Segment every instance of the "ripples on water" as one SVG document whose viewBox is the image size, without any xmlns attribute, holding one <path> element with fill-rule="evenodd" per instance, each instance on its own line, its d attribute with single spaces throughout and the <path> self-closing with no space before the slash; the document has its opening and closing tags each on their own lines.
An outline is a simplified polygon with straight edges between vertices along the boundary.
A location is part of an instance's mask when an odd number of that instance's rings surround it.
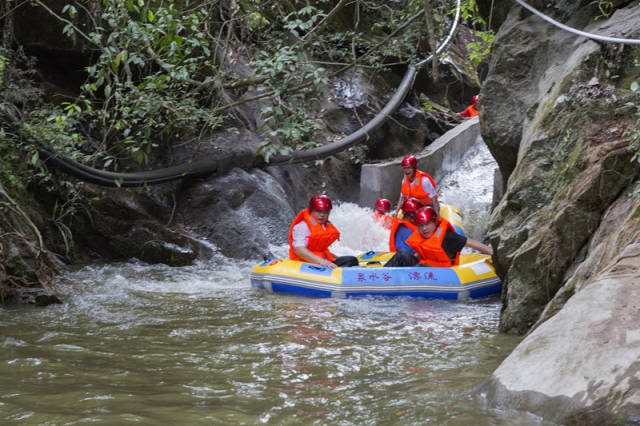
<svg viewBox="0 0 640 426">
<path fill-rule="evenodd" d="M 211 261 L 178 268 L 135 262 L 87 266 L 64 275 L 59 288 L 65 303 L 45 308 L 24 307 L 0 308 L 0 420 L 34 424 L 82 424 L 90 422 L 160 424 L 470 424 L 541 424 L 538 420 L 525 414 L 485 409 L 481 400 L 468 393 L 493 371 L 520 339 L 497 334 L 500 305 L 498 298 L 466 302 L 397 298 L 315 299 L 267 294 L 250 287 L 248 277 L 254 262 L 231 260 L 217 254 Z M 345 202 L 332 211 L 332 219 L 344 233 L 336 251 L 343 255 L 358 252 L 361 247 L 384 250 L 388 234 L 370 221 L 370 211 Z M 286 256 L 288 247 L 272 247 L 276 255 Z"/>
<path fill-rule="evenodd" d="M 0 414 L 3 420 L 25 419 L 34 423 L 50 422 L 57 423 L 98 421 L 117 422 L 132 421 L 168 423 L 271 423 L 370 424 L 391 422 L 412 423 L 475 418 L 480 410 L 488 425 L 505 415 L 486 410 L 468 395 L 512 348 L 514 340 L 496 334 L 499 304 L 495 299 L 462 303 L 401 298 L 311 299 L 271 295 L 249 288 L 247 276 L 252 263 L 237 263 L 232 266 L 222 258 L 215 260 L 226 265 L 199 264 L 192 267 L 173 268 L 133 263 L 87 267 L 65 276 L 65 304 L 41 309 L 25 307 L 0 310 L 1 356 Z"/>
</svg>

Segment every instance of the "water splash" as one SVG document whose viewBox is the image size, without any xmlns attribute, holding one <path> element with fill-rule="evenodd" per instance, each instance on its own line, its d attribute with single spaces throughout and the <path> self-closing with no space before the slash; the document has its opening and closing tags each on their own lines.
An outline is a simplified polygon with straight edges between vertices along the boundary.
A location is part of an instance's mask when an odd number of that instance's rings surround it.
<svg viewBox="0 0 640 426">
<path fill-rule="evenodd" d="M 333 84 L 333 92 L 337 103 L 342 107 L 351 109 L 359 106 L 364 103 L 364 97 L 360 79 L 359 76 L 347 79 L 334 77 Z"/>
<path fill-rule="evenodd" d="M 492 201 L 494 172 L 498 166 L 483 140 L 479 138 L 477 142 L 467 153 L 455 171 L 444 176 L 440 181 L 438 187 L 441 202 L 458 207 L 462 213 L 464 229 L 468 236 L 475 239 L 482 239 L 486 231 Z"/>
</svg>

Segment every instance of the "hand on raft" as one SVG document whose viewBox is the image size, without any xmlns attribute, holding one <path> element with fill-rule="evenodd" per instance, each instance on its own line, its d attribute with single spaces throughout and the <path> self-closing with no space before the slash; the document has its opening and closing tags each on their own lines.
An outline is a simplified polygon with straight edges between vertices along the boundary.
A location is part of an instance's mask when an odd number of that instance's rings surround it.
<svg viewBox="0 0 640 426">
<path fill-rule="evenodd" d="M 320 264 L 322 266 L 327 267 L 333 269 L 337 267 L 337 265 L 330 261 L 326 259 L 321 259 Z"/>
</svg>

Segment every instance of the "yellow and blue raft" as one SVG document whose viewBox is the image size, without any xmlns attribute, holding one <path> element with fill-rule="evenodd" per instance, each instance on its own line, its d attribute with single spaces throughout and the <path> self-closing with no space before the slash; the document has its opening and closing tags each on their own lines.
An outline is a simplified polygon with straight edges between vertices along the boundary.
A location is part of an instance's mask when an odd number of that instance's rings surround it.
<svg viewBox="0 0 640 426">
<path fill-rule="evenodd" d="M 320 297 L 336 297 L 340 298 L 370 296 L 401 296 L 465 300 L 484 297 L 500 293 L 501 283 L 494 270 L 490 256 L 479 254 L 461 254 L 459 265 L 450 267 L 384 267 L 385 262 L 392 257 L 393 253 L 371 251 L 358 256 L 359 266 L 333 269 L 310 263 L 285 259 L 270 259 L 260 263 L 253 270 L 250 276 L 251 286 L 275 293 L 284 293 Z"/>
</svg>

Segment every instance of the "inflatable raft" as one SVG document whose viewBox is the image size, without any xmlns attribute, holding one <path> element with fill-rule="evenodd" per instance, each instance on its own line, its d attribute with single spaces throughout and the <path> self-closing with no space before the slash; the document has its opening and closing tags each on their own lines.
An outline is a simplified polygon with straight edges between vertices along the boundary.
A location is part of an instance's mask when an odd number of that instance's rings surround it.
<svg viewBox="0 0 640 426">
<path fill-rule="evenodd" d="M 386 267 L 382 266 L 394 254 L 387 252 L 367 252 L 358 257 L 360 266 L 331 269 L 315 264 L 285 259 L 269 259 L 257 265 L 250 275 L 251 285 L 269 292 L 294 294 L 319 297 L 336 297 L 340 298 L 370 296 L 403 296 L 465 300 L 489 296 L 500 293 L 501 289 L 501 281 L 497 277 L 489 256 L 480 254 L 461 254 L 460 265 L 452 267 Z"/>
</svg>

